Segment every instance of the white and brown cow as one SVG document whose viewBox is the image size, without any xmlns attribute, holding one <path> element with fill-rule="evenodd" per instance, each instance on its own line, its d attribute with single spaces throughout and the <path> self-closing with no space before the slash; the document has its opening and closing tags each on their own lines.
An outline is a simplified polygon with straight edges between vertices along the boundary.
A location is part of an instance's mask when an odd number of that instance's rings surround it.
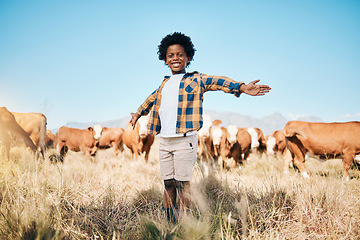
<svg viewBox="0 0 360 240">
<path fill-rule="evenodd" d="M 45 144 L 46 134 L 47 128 L 46 130 L 47 120 L 44 114 L 40 113 L 24 113 L 12 112 L 17 122 L 25 131 L 33 142 L 37 148 L 37 149 L 41 154 L 43 158 L 45 158 L 45 154 L 46 148 Z"/>
<path fill-rule="evenodd" d="M 101 135 L 101 128 L 99 125 L 95 125 L 94 128 L 92 127 L 85 129 L 70 128 L 64 126 L 59 129 L 57 136 L 57 146 L 60 153 L 60 160 L 62 163 L 66 154 L 69 149 L 76 152 L 82 151 L 87 158 L 95 159 L 96 152 L 98 148 L 99 139 Z"/>
<path fill-rule="evenodd" d="M 286 146 L 286 141 L 285 136 L 283 130 L 277 130 L 272 133 L 272 134 L 265 137 L 266 141 L 267 151 L 268 156 L 278 156 L 283 158 L 283 164 L 284 172 L 288 173 L 289 169 L 289 167 L 292 163 L 292 158 L 290 153 L 287 147 Z"/>
<path fill-rule="evenodd" d="M 124 151 L 123 142 L 123 137 L 124 129 L 122 128 L 111 128 L 103 127 L 101 136 L 99 140 L 99 148 L 102 149 L 107 149 L 113 147 L 114 151 L 114 156 L 117 157 L 119 153 Z"/>
<path fill-rule="evenodd" d="M 251 127 L 246 129 L 251 136 L 252 141 L 251 148 L 253 153 L 264 153 L 266 150 L 266 142 L 265 137 L 261 129 L 259 128 L 253 128 Z"/>
<path fill-rule="evenodd" d="M 221 157 L 221 161 L 219 163 L 223 169 L 224 167 L 225 169 L 226 159 L 231 158 L 233 159 L 233 166 L 234 168 L 242 164 L 243 164 L 244 160 L 247 160 L 251 150 L 251 137 L 247 130 L 243 128 L 239 128 L 234 125 L 229 125 L 228 128 L 221 127 L 217 126 L 212 129 L 213 142 L 214 146 L 215 154 Z"/>
<path fill-rule="evenodd" d="M 135 159 L 138 159 L 139 155 L 145 152 L 145 161 L 148 162 L 149 154 L 152 145 L 154 141 L 154 135 L 149 135 L 147 132 L 148 116 L 143 116 L 138 119 L 134 129 L 130 121 L 127 126 L 123 134 L 123 143 L 130 149 L 131 155 L 131 159 L 133 160 L 135 155 Z"/>
<path fill-rule="evenodd" d="M 10 112 L 8 111 L 6 107 L 0 107 L 0 145 L 2 145 L 5 149 L 5 156 L 9 159 L 10 155 L 11 137 L 10 135 L 16 136 L 19 139 L 28 147 L 34 152 L 38 149 L 37 148 L 30 137 L 15 119 L 14 115 Z"/>
<path fill-rule="evenodd" d="M 262 153 L 266 151 L 266 141 L 263 133 L 261 129 L 259 128 L 251 128 L 253 127 L 245 128 L 239 128 L 238 130 L 238 127 L 234 125 L 229 125 L 227 129 L 228 133 L 228 139 L 230 143 L 230 144 L 234 144 L 237 140 L 237 134 L 239 130 L 239 129 L 244 130 L 246 130 L 249 134 L 251 138 L 251 152 L 254 153 Z"/>
<path fill-rule="evenodd" d="M 225 147 L 225 152 L 229 152 L 227 157 L 229 157 L 233 158 L 233 167 L 235 168 L 240 165 L 244 163 L 248 158 L 251 151 L 252 140 L 251 136 L 247 130 L 249 129 L 245 128 L 238 128 L 234 125 L 229 125 L 227 129 L 227 134 L 225 139 L 224 137 L 222 142 L 227 141 L 228 143 L 222 145 Z M 224 152 L 223 148 L 221 152 Z"/>
<path fill-rule="evenodd" d="M 287 145 L 294 159 L 294 163 L 298 168 L 304 177 L 308 178 L 309 176 L 306 171 L 304 165 L 306 152 L 309 152 L 313 155 L 317 155 L 324 159 L 338 157 L 342 157 L 343 161 L 343 179 L 349 180 L 349 175 L 348 171 L 352 164 L 356 155 L 360 153 L 360 122 L 328 123 L 309 122 L 299 121 L 290 121 L 285 125 L 284 132 Z"/>
</svg>

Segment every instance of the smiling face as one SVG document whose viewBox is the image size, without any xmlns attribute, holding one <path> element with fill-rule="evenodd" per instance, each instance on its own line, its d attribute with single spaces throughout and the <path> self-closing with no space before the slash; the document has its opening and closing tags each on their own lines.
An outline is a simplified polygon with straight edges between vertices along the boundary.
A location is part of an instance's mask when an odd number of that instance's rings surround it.
<svg viewBox="0 0 360 240">
<path fill-rule="evenodd" d="M 165 64 L 168 65 L 171 70 L 173 75 L 178 74 L 185 73 L 185 69 L 188 64 L 189 64 L 191 60 L 187 55 L 182 46 L 178 44 L 174 44 L 174 45 L 169 46 L 167 50 Z"/>
</svg>

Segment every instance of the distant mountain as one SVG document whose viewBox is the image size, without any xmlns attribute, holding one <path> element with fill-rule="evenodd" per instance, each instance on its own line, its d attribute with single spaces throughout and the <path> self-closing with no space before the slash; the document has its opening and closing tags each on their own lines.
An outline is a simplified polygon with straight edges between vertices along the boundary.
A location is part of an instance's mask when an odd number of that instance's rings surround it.
<svg viewBox="0 0 360 240">
<path fill-rule="evenodd" d="M 81 129 L 85 129 L 96 124 L 100 124 L 103 127 L 120 127 L 125 129 L 130 119 L 128 116 L 119 119 L 107 121 L 105 122 L 69 122 L 64 125 L 64 126 L 68 127 Z M 54 128 L 56 129 L 52 129 L 50 130 L 54 133 L 57 133 L 59 129 L 60 128 Z"/>
<path fill-rule="evenodd" d="M 273 131 L 283 129 L 286 124 L 289 120 L 280 113 L 276 112 L 271 115 L 260 118 L 255 118 L 253 117 L 231 112 L 219 112 L 212 110 L 205 110 L 204 113 L 210 115 L 213 120 L 220 119 L 222 122 L 221 126 L 227 127 L 227 126 L 232 124 L 241 127 L 256 127 L 261 128 L 265 135 L 270 135 Z M 64 126 L 82 129 L 88 128 L 90 126 L 94 126 L 95 124 L 99 124 L 104 127 L 120 127 L 125 129 L 127 124 L 131 118 L 128 117 L 124 117 L 119 119 L 103 122 L 89 122 L 85 123 L 77 122 L 69 122 Z M 323 121 L 319 118 L 314 116 L 303 116 L 296 119 L 290 119 L 292 120 L 297 120 L 315 122 L 319 122 Z M 54 133 L 58 132 L 58 127 L 57 129 L 50 129 Z"/>
</svg>

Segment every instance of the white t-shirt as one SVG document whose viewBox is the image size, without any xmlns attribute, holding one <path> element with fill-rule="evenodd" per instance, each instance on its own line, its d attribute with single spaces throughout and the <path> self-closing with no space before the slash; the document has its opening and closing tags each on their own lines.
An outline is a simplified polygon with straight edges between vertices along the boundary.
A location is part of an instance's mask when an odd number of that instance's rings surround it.
<svg viewBox="0 0 360 240">
<path fill-rule="evenodd" d="M 178 108 L 179 86 L 182 78 L 185 74 L 177 74 L 170 77 L 170 78 L 165 84 L 161 92 L 161 102 L 159 110 L 159 114 L 161 123 L 161 127 L 160 136 L 163 137 L 172 137 L 183 136 L 183 134 L 176 134 L 176 130 L 177 114 Z"/>
</svg>

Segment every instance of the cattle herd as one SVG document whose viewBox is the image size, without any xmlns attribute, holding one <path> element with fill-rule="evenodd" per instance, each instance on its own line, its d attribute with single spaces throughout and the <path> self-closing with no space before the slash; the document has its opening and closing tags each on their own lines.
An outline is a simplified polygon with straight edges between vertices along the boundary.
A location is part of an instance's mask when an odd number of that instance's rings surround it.
<svg viewBox="0 0 360 240">
<path fill-rule="evenodd" d="M 283 160 L 284 172 L 288 172 L 290 164 L 294 164 L 298 169 L 303 177 L 309 178 L 304 165 L 306 158 L 310 156 L 322 159 L 343 158 L 343 179 L 349 180 L 349 169 L 353 163 L 358 164 L 360 160 L 360 122 L 322 123 L 318 122 L 290 121 L 285 125 L 284 129 L 280 129 L 267 136 L 263 134 L 262 130 L 256 127 L 246 128 L 230 125 L 226 127 L 221 126 L 221 120 L 212 120 L 210 116 L 203 115 L 203 126 L 198 132 L 198 159 L 205 165 L 218 163 L 220 168 L 225 169 L 229 160 L 231 167 L 236 168 L 248 161 L 251 154 L 279 155 Z M 93 159 L 99 149 L 113 148 L 115 157 L 124 152 L 124 144 L 130 151 L 132 161 L 144 153 L 144 160 L 148 162 L 150 149 L 154 141 L 154 136 L 146 133 L 147 117 L 141 117 L 137 123 L 134 130 L 129 121 L 127 128 L 108 128 L 97 125 L 84 129 L 69 128 L 64 126 L 60 128 L 56 135 L 46 128 L 46 116 L 40 113 L 19 113 L 11 112 L 5 107 L 0 107 L 0 153 L 9 159 L 11 146 L 25 145 L 39 157 L 46 159 L 46 149 L 55 148 L 59 154 L 59 160 L 63 162 L 68 150 L 77 152 L 81 151 L 88 159 Z"/>
</svg>

